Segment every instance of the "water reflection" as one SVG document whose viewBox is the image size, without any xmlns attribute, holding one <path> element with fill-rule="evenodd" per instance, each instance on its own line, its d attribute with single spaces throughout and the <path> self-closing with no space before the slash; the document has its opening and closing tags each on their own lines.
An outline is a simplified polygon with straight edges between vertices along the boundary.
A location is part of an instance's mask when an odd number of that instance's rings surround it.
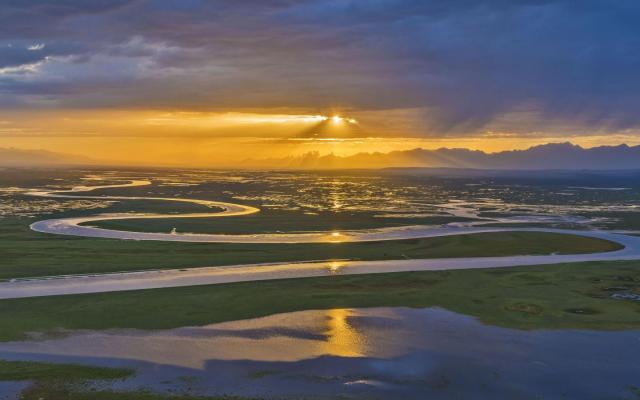
<svg viewBox="0 0 640 400">
<path fill-rule="evenodd" d="M 346 357 L 362 357 L 365 353 L 366 347 L 366 341 L 364 335 L 358 332 L 357 328 L 350 324 L 349 317 L 354 316 L 354 311 L 345 309 L 333 309 L 326 311 L 326 319 L 327 325 L 326 338 L 324 350 L 325 354 Z"/>
<path fill-rule="evenodd" d="M 328 263 L 328 267 L 327 268 L 330 274 L 339 274 L 342 269 L 347 266 L 347 262 L 341 261 L 332 261 Z"/>
<path fill-rule="evenodd" d="M 67 337 L 35 341 L 0 344 L 0 358 L 40 360 L 134 367 L 139 373 L 133 378 L 115 384 L 115 389 L 127 390 L 145 388 L 166 392 L 206 395 L 232 394 L 249 397 L 271 396 L 277 398 L 335 398 L 339 396 L 362 399 L 400 398 L 405 399 L 503 399 L 560 399 L 633 398 L 635 388 L 639 387 L 640 331 L 605 332 L 569 330 L 547 331 L 521 331 L 483 325 L 473 318 L 437 309 L 377 308 L 373 309 L 342 309 L 306 311 L 206 326 L 151 332 L 131 331 L 79 332 Z"/>
<path fill-rule="evenodd" d="M 253 205 L 265 210 L 294 211 L 304 216 L 327 212 L 350 219 L 377 216 L 368 226 L 373 227 L 386 223 L 395 224 L 405 219 L 411 224 L 413 219 L 437 216 L 495 217 L 519 219 L 542 218 L 541 222 L 562 224 L 566 226 L 579 225 L 605 227 L 628 227 L 617 213 L 637 213 L 640 209 L 638 202 L 639 185 L 631 179 L 622 187 L 599 187 L 564 185 L 544 181 L 523 185 L 520 180 L 451 179 L 425 176 L 395 175 L 335 173 L 267 172 L 247 171 L 243 172 L 213 171 L 90 171 L 76 170 L 66 172 L 51 179 L 40 178 L 30 183 L 19 177 L 11 180 L 11 174 L 6 173 L 5 182 L 19 182 L 23 187 L 6 184 L 0 188 L 0 216 L 34 216 L 64 211 L 97 210 L 109 212 L 120 209 L 111 202 L 100 200 L 53 200 L 26 198 L 23 194 L 34 188 L 53 190 L 67 189 L 71 186 L 87 187 L 87 181 L 99 181 L 116 184 L 128 180 L 150 180 L 154 184 L 144 190 L 124 191 L 112 188 L 108 193 L 134 193 L 151 197 L 195 198 L 205 200 L 216 200 Z"/>
<path fill-rule="evenodd" d="M 290 313 L 255 319 L 161 331 L 116 330 L 99 332 L 93 331 L 74 333 L 62 338 L 54 338 L 32 342 L 19 342 L 0 345 L 0 352 L 6 351 L 39 354 L 119 358 L 202 369 L 209 359 L 233 360 L 238 359 L 248 359 L 262 361 L 294 361 L 321 356 L 359 357 L 365 354 L 365 336 L 349 320 L 359 314 L 349 309 L 333 309 Z"/>
</svg>

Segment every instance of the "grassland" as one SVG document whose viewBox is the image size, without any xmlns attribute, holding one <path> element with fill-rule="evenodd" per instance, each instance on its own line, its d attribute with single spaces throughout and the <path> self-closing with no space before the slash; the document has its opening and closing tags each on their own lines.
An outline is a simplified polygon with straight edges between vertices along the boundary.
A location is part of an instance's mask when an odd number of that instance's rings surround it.
<svg viewBox="0 0 640 400">
<path fill-rule="evenodd" d="M 80 380 L 103 380 L 120 379 L 125 378 L 131 375 L 134 371 L 127 369 L 123 369 L 81 366 L 73 364 L 54 364 L 24 361 L 14 361 L 0 360 L 0 381 L 49 380 L 68 379 L 72 378 Z"/>
<path fill-rule="evenodd" d="M 178 219 L 172 218 L 112 220 L 98 221 L 87 223 L 89 225 L 110 229 L 141 232 L 168 232 L 175 228 L 178 232 L 201 233 L 220 233 L 239 234 L 314 231 L 333 231 L 403 226 L 410 225 L 438 225 L 454 222 L 472 221 L 474 219 L 444 215 L 439 215 L 411 218 L 374 217 L 375 213 L 346 213 L 320 212 L 312 214 L 306 214 L 298 212 L 267 210 L 253 214 L 235 217 L 209 218 L 186 218 Z"/>
<path fill-rule="evenodd" d="M 477 317 L 487 323 L 519 329 L 558 328 L 611 329 L 640 329 L 640 302 L 612 300 L 609 294 L 622 291 L 640 293 L 640 262 L 610 262 L 523 267 L 501 269 L 446 271 L 331 277 L 111 293 L 0 301 L 0 314 L 13 323 L 0 333 L 0 340 L 17 339 L 32 331 L 46 332 L 61 329 L 90 329 L 123 328 L 157 329 L 210 323 L 308 309 L 389 306 L 425 307 L 438 306 Z M 243 400 L 235 397 L 217 397 L 167 396 L 149 392 L 114 392 L 100 386 L 95 390 L 90 382 L 126 378 L 132 372 L 128 370 L 71 365 L 44 364 L 29 362 L 0 361 L 0 380 L 9 381 L 29 380 L 34 383 L 21 393 L 21 400 Z"/>
<path fill-rule="evenodd" d="M 518 329 L 640 329 L 640 303 L 628 300 L 613 300 L 611 293 L 640 293 L 640 262 L 610 262 L 478 270 L 425 272 L 331 277 L 176 288 L 0 301 L 1 329 L 0 340 L 19 340 L 34 332 L 52 333 L 61 330 L 122 328 L 159 329 L 198 325 L 310 309 L 392 306 L 419 307 L 437 306 L 476 317 L 489 324 Z M 498 233 L 372 243 L 313 245 L 261 245 L 140 242 L 70 237 L 33 233 L 28 228 L 31 218 L 0 218 L 0 279 L 49 275 L 91 273 L 317 259 L 384 259 L 499 256 L 505 255 L 598 252 L 618 249 L 617 244 L 583 237 L 538 233 Z M 167 232 L 174 227 L 180 232 L 215 232 L 238 233 L 309 230 L 341 230 L 412 224 L 439 224 L 455 221 L 453 217 L 402 218 L 394 219 L 351 214 L 347 212 L 307 214 L 298 212 L 267 211 L 241 218 L 104 221 L 97 225 L 117 229 Z M 23 400 L 233 400 L 237 398 L 167 397 L 147 392 L 122 393 L 105 390 L 93 391 L 85 383 L 126 377 L 131 371 L 78 366 L 0 361 L 0 380 L 29 380 L 35 383 L 21 395 Z M 113 203 L 99 212 L 163 212 L 178 213 L 203 211 L 201 207 L 184 203 L 139 200 Z M 566 196 L 552 198 L 554 190 L 530 188 L 502 192 L 506 202 L 567 202 Z M 50 173 L 24 171 L 16 178 L 7 173 L 0 177 L 1 186 L 39 187 L 51 183 Z M 91 195 L 142 195 L 171 197 L 185 189 L 140 187 L 94 191 Z M 224 189 L 242 194 L 238 185 L 216 183 L 200 188 L 196 197 L 210 194 L 212 198 L 233 201 L 220 196 Z M 630 194 L 620 192 L 597 192 L 587 191 L 575 204 L 582 204 L 585 195 L 597 204 L 605 204 L 607 199 Z M 625 228 L 637 227 L 637 215 L 611 214 L 605 216 L 625 221 Z M 58 178 L 70 182 L 85 173 L 56 172 Z M 87 214 L 85 209 L 48 216 L 59 217 Z M 463 181 L 446 183 L 453 189 L 466 189 Z M 257 194 L 269 189 L 270 181 L 263 189 L 247 184 Z M 325 191 L 305 199 L 327 198 Z M 407 185 L 424 185 L 424 180 L 411 181 Z M 448 194 L 431 202 L 447 201 Z M 425 192 L 416 195 L 424 201 Z"/>
<path fill-rule="evenodd" d="M 88 395 L 90 393 L 83 390 L 87 383 L 93 381 L 110 381 L 118 379 L 125 379 L 133 374 L 133 370 L 116 368 L 109 368 L 72 364 L 56 364 L 25 361 L 16 361 L 0 360 L 0 381 L 16 382 L 21 381 L 28 381 L 32 384 L 20 394 L 20 399 L 47 400 L 59 400 L 73 398 L 62 394 L 84 393 Z M 78 397 L 87 399 L 91 397 Z"/>
<path fill-rule="evenodd" d="M 609 262 L 552 265 L 503 269 L 439 271 L 327 277 L 160 289 L 108 293 L 5 300 L 0 301 L 0 314 L 6 322 L 0 332 L 0 341 L 23 339 L 28 332 L 49 332 L 57 330 L 125 328 L 158 329 L 202 325 L 217 322 L 264 316 L 276 313 L 313 309 L 391 306 L 424 307 L 437 306 L 476 317 L 489 324 L 520 329 L 548 328 L 623 329 L 640 328 L 640 306 L 638 302 L 611 299 L 610 294 L 619 291 L 640 293 L 640 262 Z"/>
<path fill-rule="evenodd" d="M 132 375 L 135 371 L 127 369 L 98 367 L 73 364 L 57 364 L 23 361 L 16 361 L 0 360 L 0 381 L 28 381 L 32 384 L 20 394 L 20 400 L 242 400 L 235 397 L 202 397 L 180 396 L 165 396 L 144 391 L 128 392 L 115 392 L 107 390 L 96 390 L 91 386 L 92 382 L 98 381 L 103 383 L 119 379 L 124 379 Z"/>
<path fill-rule="evenodd" d="M 28 225 L 29 219 L 0 219 L 0 279 L 68 274 L 100 273 L 133 270 L 211 266 L 252 263 L 299 261 L 333 259 L 389 260 L 411 258 L 477 257 L 493 256 L 586 253 L 616 250 L 620 248 L 618 244 L 598 239 L 548 233 L 522 232 L 491 233 L 393 241 L 331 244 L 293 244 L 289 245 L 267 244 L 168 243 L 164 242 L 99 239 L 43 234 L 30 231 Z"/>
</svg>

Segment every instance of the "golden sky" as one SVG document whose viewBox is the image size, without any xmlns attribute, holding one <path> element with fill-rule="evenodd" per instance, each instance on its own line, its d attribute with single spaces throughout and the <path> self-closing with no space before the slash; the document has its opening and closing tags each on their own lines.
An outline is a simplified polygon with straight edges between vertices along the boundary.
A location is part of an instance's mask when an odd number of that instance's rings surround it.
<svg viewBox="0 0 640 400">
<path fill-rule="evenodd" d="M 403 110 L 342 113 L 333 110 L 325 114 L 244 111 L 240 112 L 201 112 L 137 110 L 52 110 L 48 111 L 18 111 L 10 113 L 0 113 L 0 147 L 12 147 L 24 149 L 43 149 L 75 155 L 86 156 L 96 160 L 110 163 L 134 165 L 240 167 L 243 160 L 293 157 L 312 152 L 345 156 L 363 152 L 386 152 L 419 148 L 432 149 L 444 147 L 477 149 L 489 152 L 527 148 L 541 143 L 571 141 L 584 147 L 624 143 L 639 144 L 638 136 L 631 133 L 557 136 L 542 133 L 523 136 L 516 132 L 487 131 L 481 134 L 429 135 L 420 130 L 420 113 L 415 110 Z"/>
<path fill-rule="evenodd" d="M 63 1 L 11 1 L 0 8 L 0 147 L 53 150 L 118 163 L 151 165 L 236 166 L 248 158 L 278 158 L 314 152 L 346 155 L 362 152 L 384 152 L 416 148 L 464 147 L 492 152 L 523 148 L 549 142 L 572 142 L 586 147 L 640 142 L 640 86 L 638 42 L 640 5 L 637 1 L 610 2 L 569 0 L 510 2 L 423 1 L 281 0 L 207 1 L 143 0 Z M 344 118 L 332 124 L 334 115 Z"/>
</svg>

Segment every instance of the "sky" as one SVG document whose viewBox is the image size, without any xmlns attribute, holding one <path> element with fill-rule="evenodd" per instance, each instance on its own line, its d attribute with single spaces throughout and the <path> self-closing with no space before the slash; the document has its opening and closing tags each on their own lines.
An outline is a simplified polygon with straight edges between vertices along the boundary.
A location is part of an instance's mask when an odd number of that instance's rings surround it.
<svg viewBox="0 0 640 400">
<path fill-rule="evenodd" d="M 588 147 L 600 145 L 640 144 L 640 23 L 640 3 L 636 0 L 237 0 L 2 0 L 0 7 L 0 147 L 51 150 L 125 163 L 188 165 L 232 165 L 248 158 L 284 157 L 314 151 L 346 155 L 358 152 L 388 151 L 415 148 L 462 147 L 492 151 L 525 148 L 539 143 L 569 141 Z"/>
</svg>

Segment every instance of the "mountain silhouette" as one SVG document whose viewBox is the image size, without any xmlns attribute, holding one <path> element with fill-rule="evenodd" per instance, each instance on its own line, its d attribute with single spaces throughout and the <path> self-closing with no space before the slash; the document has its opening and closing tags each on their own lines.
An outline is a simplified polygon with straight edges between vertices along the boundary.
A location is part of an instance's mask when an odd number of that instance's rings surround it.
<svg viewBox="0 0 640 400">
<path fill-rule="evenodd" d="M 367 168 L 411 167 L 434 168 L 498 169 L 513 170 L 574 169 L 610 170 L 631 169 L 640 169 L 640 146 L 630 146 L 626 145 L 586 148 L 568 143 L 552 143 L 535 146 L 525 150 L 515 150 L 492 153 L 461 148 L 442 148 L 433 150 L 417 149 L 384 153 L 360 153 L 349 156 L 321 155 L 316 152 L 307 153 L 301 156 L 276 159 L 246 160 L 245 165 L 251 167 L 310 169 Z"/>
</svg>

